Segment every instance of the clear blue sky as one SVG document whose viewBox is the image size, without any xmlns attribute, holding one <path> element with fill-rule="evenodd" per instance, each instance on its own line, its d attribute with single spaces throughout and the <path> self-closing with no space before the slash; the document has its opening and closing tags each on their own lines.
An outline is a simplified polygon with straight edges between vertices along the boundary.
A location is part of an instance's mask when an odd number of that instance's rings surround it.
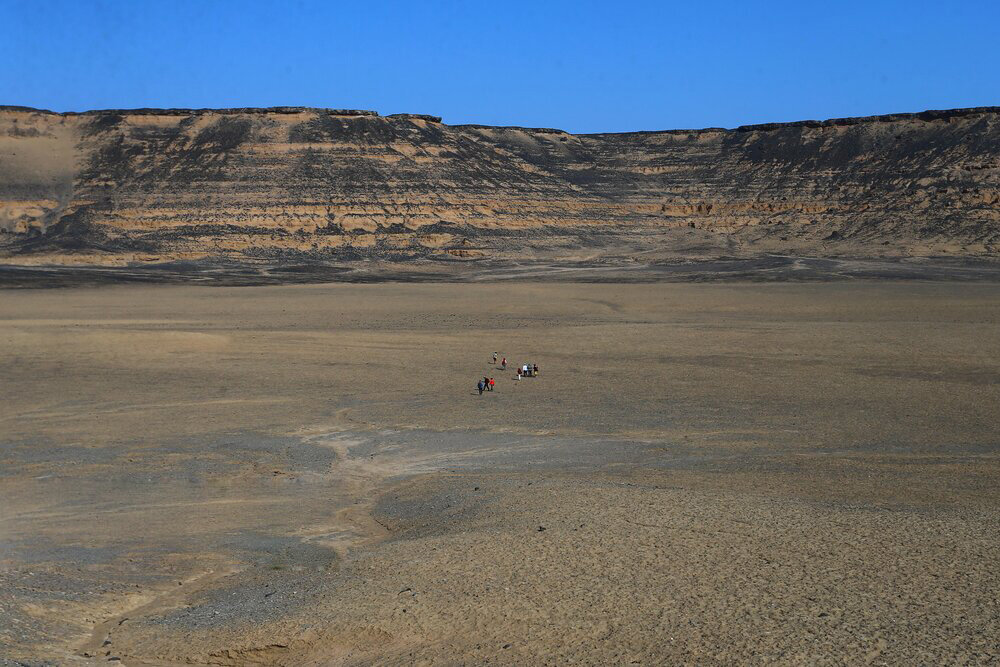
<svg viewBox="0 0 1000 667">
<path fill-rule="evenodd" d="M 303 105 L 438 114 L 448 123 L 477 123 L 556 127 L 576 132 L 702 127 L 1000 104 L 1000 0 L 863 0 L 771 2 L 571 1 L 536 2 L 306 1 L 45 1 L 0 0 L 0 103 L 33 106 L 61 111 L 103 108 Z"/>
</svg>

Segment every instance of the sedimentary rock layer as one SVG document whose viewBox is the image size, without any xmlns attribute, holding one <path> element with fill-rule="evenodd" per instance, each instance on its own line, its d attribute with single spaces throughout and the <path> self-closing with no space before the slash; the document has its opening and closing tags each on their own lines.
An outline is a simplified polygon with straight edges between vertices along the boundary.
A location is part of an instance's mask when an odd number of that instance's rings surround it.
<svg viewBox="0 0 1000 667">
<path fill-rule="evenodd" d="M 287 107 L 265 109 L 100 111 L 61 114 L 20 107 L 0 107 L 0 261 L 8 263 L 118 263 L 212 258 L 239 261 L 306 259 L 313 261 L 516 258 L 649 260 L 678 255 L 750 255 L 773 252 L 819 255 L 993 255 L 1000 251 L 1000 107 L 717 129 L 574 135 L 559 130 L 444 124 L 435 116 Z"/>
</svg>

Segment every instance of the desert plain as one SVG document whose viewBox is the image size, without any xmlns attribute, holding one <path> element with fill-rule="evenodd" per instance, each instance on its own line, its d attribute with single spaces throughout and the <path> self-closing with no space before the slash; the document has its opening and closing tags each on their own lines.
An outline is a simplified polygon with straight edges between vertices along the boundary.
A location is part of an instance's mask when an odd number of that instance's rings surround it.
<svg viewBox="0 0 1000 667">
<path fill-rule="evenodd" d="M 0 306 L 0 663 L 165 665 L 568 664 L 997 664 L 1000 654 L 1000 283 L 844 280 L 802 283 L 398 283 L 264 286 L 118 285 L 3 291 Z M 513 363 L 537 362 L 541 374 L 518 381 L 490 363 L 494 350 Z M 496 378 L 496 391 L 479 396 L 474 383 L 485 374 Z"/>
</svg>

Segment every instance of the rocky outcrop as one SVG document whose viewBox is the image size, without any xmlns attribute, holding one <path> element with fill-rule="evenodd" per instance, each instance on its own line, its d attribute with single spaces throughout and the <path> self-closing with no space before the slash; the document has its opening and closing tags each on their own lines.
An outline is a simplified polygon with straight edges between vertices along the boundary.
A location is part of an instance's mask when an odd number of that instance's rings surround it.
<svg viewBox="0 0 1000 667">
<path fill-rule="evenodd" d="M 575 135 L 558 130 L 442 124 L 435 116 L 291 107 L 213 110 L 153 109 L 55 113 L 19 107 L 1 107 L 0 122 L 0 262 L 108 264 L 210 259 L 234 261 L 475 260 L 479 258 L 626 261 L 684 256 L 749 256 L 777 252 L 819 256 L 994 255 L 1000 251 L 1000 108 L 982 108 L 718 129 Z"/>
</svg>

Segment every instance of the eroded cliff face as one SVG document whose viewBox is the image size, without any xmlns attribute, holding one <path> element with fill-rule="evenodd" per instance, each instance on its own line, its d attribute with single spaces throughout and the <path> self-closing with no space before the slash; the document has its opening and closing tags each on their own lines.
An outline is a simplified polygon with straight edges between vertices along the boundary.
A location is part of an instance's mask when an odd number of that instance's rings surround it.
<svg viewBox="0 0 1000 667">
<path fill-rule="evenodd" d="M 436 117 L 415 115 L 379 116 L 372 112 L 286 108 L 269 109 L 105 111 L 66 115 L 8 106 L 0 111 L 0 262 L 110 264 L 179 260 L 296 261 L 515 259 L 655 261 L 667 257 L 744 256 L 776 252 L 830 256 L 994 255 L 1000 251 L 1000 109 L 992 108 L 709 130 L 573 135 L 558 130 L 444 125 Z"/>
</svg>

